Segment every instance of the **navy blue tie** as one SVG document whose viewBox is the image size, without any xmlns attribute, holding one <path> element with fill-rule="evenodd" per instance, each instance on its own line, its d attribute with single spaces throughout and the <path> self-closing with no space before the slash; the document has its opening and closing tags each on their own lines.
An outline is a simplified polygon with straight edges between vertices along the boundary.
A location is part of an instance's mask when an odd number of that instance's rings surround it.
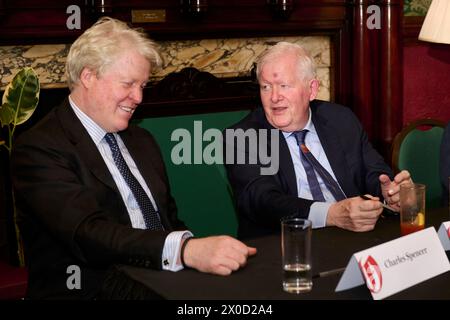
<svg viewBox="0 0 450 320">
<path fill-rule="evenodd" d="M 161 223 L 154 207 L 150 199 L 145 192 L 143 188 L 137 180 L 130 170 L 121 153 L 119 147 L 115 138 L 112 133 L 108 133 L 105 135 L 105 139 L 109 146 L 111 150 L 114 161 L 122 176 L 132 192 L 141 210 L 147 229 L 156 230 L 162 230 L 164 229 Z"/>
<path fill-rule="evenodd" d="M 336 201 L 340 201 L 347 198 L 344 193 L 343 193 L 338 184 L 330 174 L 317 160 L 309 150 L 304 143 L 306 134 L 309 130 L 303 130 L 294 133 L 301 151 L 301 160 L 306 172 L 309 186 L 314 200 L 321 201 L 325 201 L 324 197 L 319 184 L 314 170 L 318 173 L 323 180 L 325 185 L 334 197 Z"/>
</svg>

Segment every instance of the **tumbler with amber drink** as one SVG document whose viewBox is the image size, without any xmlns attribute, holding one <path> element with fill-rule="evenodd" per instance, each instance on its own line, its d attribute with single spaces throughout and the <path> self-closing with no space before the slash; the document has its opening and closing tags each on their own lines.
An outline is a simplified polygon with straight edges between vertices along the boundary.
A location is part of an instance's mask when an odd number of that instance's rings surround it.
<svg viewBox="0 0 450 320">
<path fill-rule="evenodd" d="M 400 185 L 400 216 L 401 236 L 406 235 L 424 229 L 425 223 L 425 202 L 426 186 L 422 184 L 412 183 L 409 183 Z"/>
</svg>

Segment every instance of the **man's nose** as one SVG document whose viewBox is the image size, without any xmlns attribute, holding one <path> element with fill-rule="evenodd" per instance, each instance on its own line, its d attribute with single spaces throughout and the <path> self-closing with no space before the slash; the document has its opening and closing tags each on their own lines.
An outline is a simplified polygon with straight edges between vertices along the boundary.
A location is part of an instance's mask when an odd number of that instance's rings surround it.
<svg viewBox="0 0 450 320">
<path fill-rule="evenodd" d="M 143 89 L 139 86 L 135 86 L 137 87 L 134 87 L 130 94 L 130 96 L 135 103 L 137 104 L 141 103 L 143 96 Z"/>
<path fill-rule="evenodd" d="M 271 98 L 272 102 L 276 103 L 277 102 L 282 99 L 282 97 L 279 93 L 279 91 L 277 87 L 275 85 L 272 89 Z"/>
</svg>

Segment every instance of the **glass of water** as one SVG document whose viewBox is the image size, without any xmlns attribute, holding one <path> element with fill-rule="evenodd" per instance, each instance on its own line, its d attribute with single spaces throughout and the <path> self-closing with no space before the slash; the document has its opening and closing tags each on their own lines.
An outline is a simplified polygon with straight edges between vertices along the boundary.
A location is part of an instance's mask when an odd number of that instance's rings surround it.
<svg viewBox="0 0 450 320">
<path fill-rule="evenodd" d="M 281 239 L 283 283 L 283 290 L 290 293 L 300 293 L 312 291 L 311 249 L 312 222 L 310 220 L 297 218 L 286 218 L 281 221 Z"/>
</svg>

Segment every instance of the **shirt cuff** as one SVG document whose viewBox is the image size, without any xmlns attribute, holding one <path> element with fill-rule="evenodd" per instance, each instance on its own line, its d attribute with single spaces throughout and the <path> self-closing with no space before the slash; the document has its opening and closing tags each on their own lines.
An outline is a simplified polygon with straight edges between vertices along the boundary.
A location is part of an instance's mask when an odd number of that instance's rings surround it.
<svg viewBox="0 0 450 320">
<path fill-rule="evenodd" d="M 328 211 L 330 207 L 333 203 L 323 202 L 315 202 L 311 205 L 310 209 L 308 219 L 312 221 L 312 227 L 314 228 L 318 228 L 325 227 L 327 218 Z"/>
<path fill-rule="evenodd" d="M 163 250 L 162 259 L 162 270 L 172 271 L 176 272 L 184 268 L 182 264 L 178 262 L 181 240 L 194 236 L 190 231 L 173 231 L 166 237 Z"/>
</svg>

